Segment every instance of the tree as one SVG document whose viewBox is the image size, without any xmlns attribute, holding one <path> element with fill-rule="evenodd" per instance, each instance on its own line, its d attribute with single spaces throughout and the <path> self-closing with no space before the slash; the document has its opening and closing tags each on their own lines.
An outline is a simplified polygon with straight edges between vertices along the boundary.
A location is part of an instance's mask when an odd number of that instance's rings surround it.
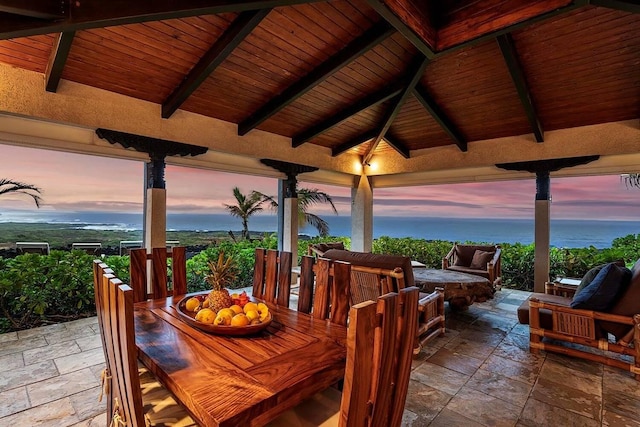
<svg viewBox="0 0 640 427">
<path fill-rule="evenodd" d="M 309 208 L 314 205 L 321 203 L 328 203 L 336 215 L 338 214 L 337 210 L 331 198 L 328 194 L 317 189 L 310 189 L 302 188 L 297 190 L 298 196 L 298 209 L 299 227 L 308 224 L 316 228 L 321 236 L 327 236 L 329 233 L 329 224 L 319 216 L 309 212 Z M 278 210 L 278 203 L 273 197 L 258 193 L 262 196 L 262 200 L 269 203 L 272 209 Z"/>
<path fill-rule="evenodd" d="M 38 209 L 42 200 L 40 196 L 41 192 L 40 188 L 36 187 L 36 186 L 8 179 L 0 179 L 0 195 L 15 193 L 25 194 L 32 197 Z"/>
<path fill-rule="evenodd" d="M 233 187 L 233 194 L 237 202 L 237 205 L 232 205 L 224 204 L 224 205 L 231 215 L 236 217 L 241 218 L 243 226 L 242 235 L 243 238 L 248 240 L 250 238 L 248 226 L 248 218 L 252 215 L 263 210 L 261 206 L 263 202 L 263 197 L 262 193 L 254 191 L 247 195 L 242 194 L 242 193 L 238 187 Z"/>
<path fill-rule="evenodd" d="M 621 175 L 621 178 L 627 187 L 636 187 L 640 188 L 640 173 L 633 173 L 629 174 L 625 174 Z"/>
</svg>

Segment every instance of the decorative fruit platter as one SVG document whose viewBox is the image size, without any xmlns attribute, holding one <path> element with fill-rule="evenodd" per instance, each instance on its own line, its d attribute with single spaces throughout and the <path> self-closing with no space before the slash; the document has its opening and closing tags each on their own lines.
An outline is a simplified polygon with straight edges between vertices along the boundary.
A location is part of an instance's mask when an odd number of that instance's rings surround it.
<svg viewBox="0 0 640 427">
<path fill-rule="evenodd" d="M 209 307 L 208 292 L 186 296 L 176 304 L 176 308 L 182 320 L 196 328 L 208 333 L 232 336 L 242 336 L 255 334 L 267 328 L 272 321 L 272 315 L 265 304 L 253 302 L 244 294 L 232 299 L 233 303 L 230 307 L 221 309 L 217 312 Z"/>
</svg>

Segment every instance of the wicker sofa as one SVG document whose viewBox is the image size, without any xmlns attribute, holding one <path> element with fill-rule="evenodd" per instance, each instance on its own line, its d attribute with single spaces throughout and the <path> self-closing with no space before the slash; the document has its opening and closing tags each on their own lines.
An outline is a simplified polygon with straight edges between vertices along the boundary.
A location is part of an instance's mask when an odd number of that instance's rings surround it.
<svg viewBox="0 0 640 427">
<path fill-rule="evenodd" d="M 501 249 L 499 245 L 466 245 L 456 243 L 442 261 L 442 269 L 456 271 L 469 274 L 477 275 L 488 279 L 495 289 L 499 289 L 501 282 Z"/>
<path fill-rule="evenodd" d="M 610 308 L 605 311 L 572 308 L 571 304 L 575 297 L 566 286 L 560 286 L 548 282 L 544 293 L 533 293 L 518 309 L 519 322 L 530 326 L 530 351 L 535 354 L 542 350 L 583 358 L 627 370 L 640 380 L 640 259 L 632 268 L 630 278 L 621 288 Z"/>
</svg>

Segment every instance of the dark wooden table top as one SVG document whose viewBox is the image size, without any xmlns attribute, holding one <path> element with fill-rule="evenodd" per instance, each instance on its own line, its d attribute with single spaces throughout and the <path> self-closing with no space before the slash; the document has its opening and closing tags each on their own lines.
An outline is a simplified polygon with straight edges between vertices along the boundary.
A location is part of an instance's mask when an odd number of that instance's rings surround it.
<svg viewBox="0 0 640 427">
<path fill-rule="evenodd" d="M 137 303 L 135 307 L 136 342 L 141 360 L 189 411 L 202 426 L 258 426 L 263 425 L 284 411 L 343 378 L 346 360 L 346 328 L 313 318 L 308 315 L 286 308 L 270 306 L 274 321 L 266 329 L 253 337 L 229 337 L 210 334 L 190 326 L 179 318 L 173 300 L 170 296 L 166 299 Z"/>
<path fill-rule="evenodd" d="M 472 285 L 481 284 L 489 284 L 489 280 L 481 276 L 464 273 L 450 270 L 434 269 L 417 268 L 413 270 L 414 280 L 418 286 L 422 284 L 433 284 L 441 286 L 450 285 L 457 285 L 468 284 Z"/>
</svg>

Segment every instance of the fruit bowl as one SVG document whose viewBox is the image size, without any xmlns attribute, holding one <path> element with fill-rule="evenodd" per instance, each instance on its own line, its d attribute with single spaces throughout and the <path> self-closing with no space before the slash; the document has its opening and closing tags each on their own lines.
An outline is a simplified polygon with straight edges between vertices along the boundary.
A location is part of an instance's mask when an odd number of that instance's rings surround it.
<svg viewBox="0 0 640 427">
<path fill-rule="evenodd" d="M 186 301 L 193 297 L 204 300 L 209 292 L 203 292 L 205 293 L 193 295 L 193 294 L 183 297 L 176 305 L 176 309 L 181 319 L 190 325 L 205 332 L 214 334 L 232 336 L 243 336 L 255 334 L 267 328 L 272 321 L 272 313 L 269 313 L 267 318 L 261 323 L 252 325 L 240 326 L 235 326 L 217 325 L 199 322 L 195 320 L 196 313 L 186 309 Z"/>
</svg>

